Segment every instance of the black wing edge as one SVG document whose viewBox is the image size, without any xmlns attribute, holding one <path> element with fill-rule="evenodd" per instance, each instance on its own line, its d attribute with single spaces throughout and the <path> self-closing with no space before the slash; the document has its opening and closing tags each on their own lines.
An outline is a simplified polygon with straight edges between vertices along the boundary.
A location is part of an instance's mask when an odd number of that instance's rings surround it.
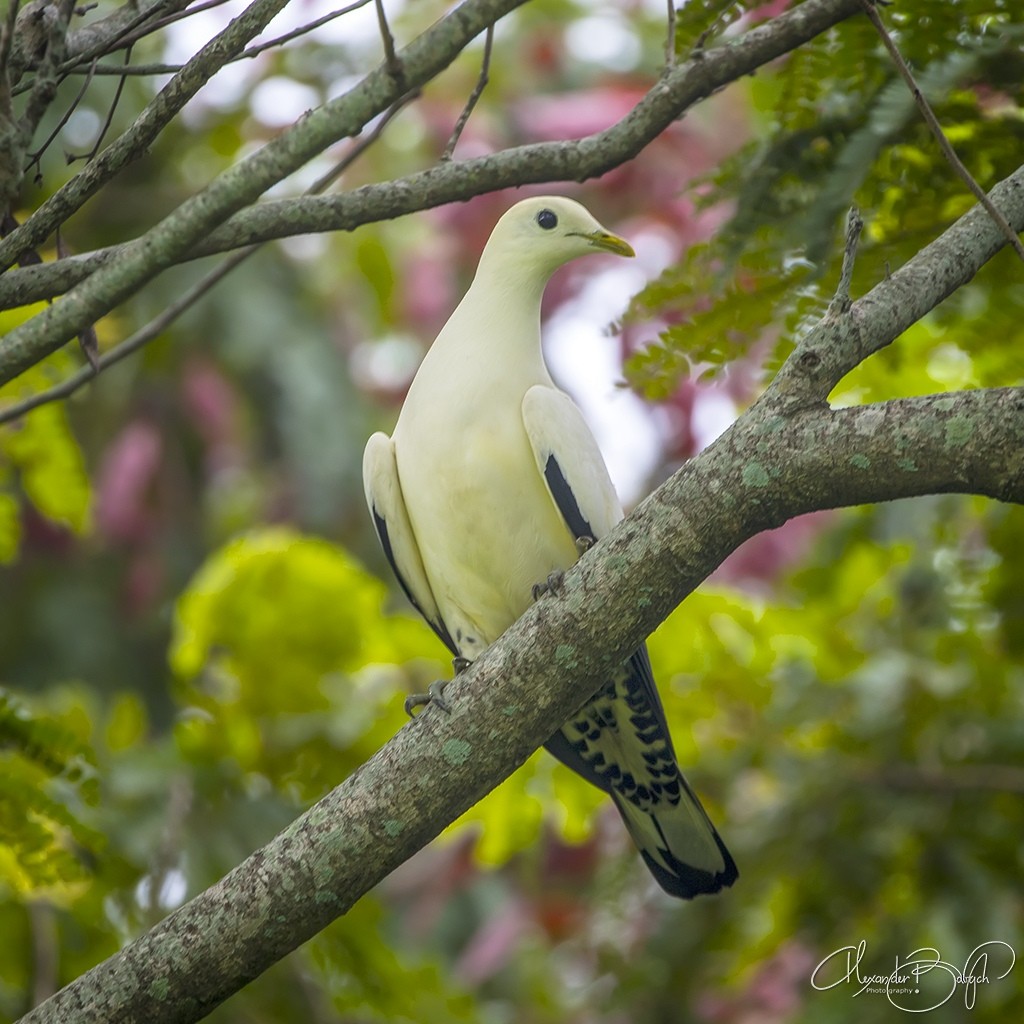
<svg viewBox="0 0 1024 1024">
<path fill-rule="evenodd" d="M 558 509 L 574 538 L 588 537 L 597 540 L 590 523 L 583 516 L 576 499 L 555 457 L 552 453 L 545 463 L 544 474 L 549 490 Z"/>
<path fill-rule="evenodd" d="M 390 540 L 385 519 L 379 515 L 377 509 L 373 506 L 372 513 L 376 533 L 388 562 L 406 597 L 439 638 L 454 656 L 458 656 L 460 652 L 451 637 L 444 623 L 440 619 L 436 622 L 429 617 L 419 603 L 398 568 Z"/>
<path fill-rule="evenodd" d="M 663 841 L 660 852 L 672 870 L 668 870 L 641 847 L 639 851 L 648 868 L 661 888 L 671 895 L 683 899 L 692 899 L 697 896 L 714 894 L 733 884 L 740 875 L 736 864 L 714 827 L 709 824 L 716 844 L 723 858 L 724 868 L 718 872 L 711 872 L 693 867 L 679 860 L 672 854 L 656 816 L 652 815 L 652 819 Z"/>
</svg>

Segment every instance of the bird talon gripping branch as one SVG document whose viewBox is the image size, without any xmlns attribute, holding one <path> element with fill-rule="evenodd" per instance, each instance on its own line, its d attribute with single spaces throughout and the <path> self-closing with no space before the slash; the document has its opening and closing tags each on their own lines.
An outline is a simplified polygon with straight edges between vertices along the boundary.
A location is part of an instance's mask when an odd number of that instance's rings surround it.
<svg viewBox="0 0 1024 1024">
<path fill-rule="evenodd" d="M 381 545 L 407 596 L 454 655 L 479 652 L 501 635 L 540 595 L 560 589 L 562 572 L 623 516 L 597 444 L 578 409 L 554 384 L 542 358 L 539 329 L 541 297 L 550 275 L 566 262 L 594 251 L 633 256 L 630 244 L 605 229 L 580 204 L 561 197 L 539 197 L 520 201 L 501 218 L 487 242 L 471 287 L 427 353 L 410 388 L 393 435 L 374 434 L 367 443 L 363 467 L 367 501 Z M 611 796 L 651 872 L 667 892 L 683 898 L 717 891 L 737 879 L 736 866 L 678 766 L 644 645 L 609 679 L 605 687 L 545 743 L 552 754 Z M 443 684 L 434 684 L 427 695 L 409 698 L 406 709 L 438 701 Z"/>
<path fill-rule="evenodd" d="M 564 571 L 560 570 L 556 570 L 548 574 L 544 582 L 534 584 L 532 588 L 532 594 L 534 603 L 541 597 L 546 594 L 558 595 L 562 592 L 564 585 Z"/>
<path fill-rule="evenodd" d="M 578 555 L 581 557 L 596 544 L 596 540 L 593 536 L 583 535 L 576 538 L 575 544 Z"/>
<path fill-rule="evenodd" d="M 404 703 L 405 712 L 410 717 L 414 717 L 413 708 L 430 705 L 437 707 L 446 714 L 451 714 L 451 703 L 442 695 L 449 681 L 437 680 L 429 685 L 427 693 L 413 694 L 407 697 Z"/>
</svg>

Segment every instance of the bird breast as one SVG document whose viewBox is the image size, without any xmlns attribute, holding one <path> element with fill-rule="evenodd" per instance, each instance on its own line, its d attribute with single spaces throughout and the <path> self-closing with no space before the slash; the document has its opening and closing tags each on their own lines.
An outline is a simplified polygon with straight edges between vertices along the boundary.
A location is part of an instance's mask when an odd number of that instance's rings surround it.
<svg viewBox="0 0 1024 1024">
<path fill-rule="evenodd" d="M 571 536 L 556 509 L 537 467 L 522 420 L 521 403 L 465 394 L 456 402 L 434 404 L 426 415 L 419 411 L 413 420 L 416 431 L 395 430 L 395 443 L 399 477 L 424 567 L 442 615 L 451 633 L 467 632 L 485 645 L 496 639 L 532 602 L 532 586 L 554 570 L 567 568 L 577 557 Z"/>
</svg>

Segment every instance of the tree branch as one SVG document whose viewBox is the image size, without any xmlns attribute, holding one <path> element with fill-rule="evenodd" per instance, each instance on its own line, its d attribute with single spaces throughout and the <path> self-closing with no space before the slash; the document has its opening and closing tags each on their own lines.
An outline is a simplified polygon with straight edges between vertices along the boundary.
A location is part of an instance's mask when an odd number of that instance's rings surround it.
<svg viewBox="0 0 1024 1024">
<path fill-rule="evenodd" d="M 408 91 L 418 88 L 445 68 L 474 36 L 526 0 L 468 0 L 402 50 L 398 60 L 403 74 L 396 76 L 384 65 L 368 75 L 348 93 L 316 109 L 250 157 L 226 171 L 143 236 L 138 244 L 123 252 L 62 299 L 7 335 L 0 349 L 0 383 L 8 381 L 68 341 L 85 326 L 96 321 L 165 268 L 179 261 L 205 234 L 333 143 L 359 132 L 370 119 L 386 109 Z"/>
<path fill-rule="evenodd" d="M 464 161 L 448 162 L 394 181 L 368 185 L 337 196 L 270 201 L 236 214 L 180 258 L 191 259 L 278 238 L 330 230 L 351 230 L 364 224 L 397 217 L 504 188 L 557 181 L 582 181 L 597 177 L 633 158 L 693 104 L 811 39 L 859 10 L 859 0 L 808 0 L 777 18 L 666 72 L 627 116 L 607 129 L 578 140 L 531 144 Z M 141 243 L 137 241 L 49 264 L 7 272 L 0 280 L 0 310 L 59 295 Z"/>
<path fill-rule="evenodd" d="M 1002 389 L 898 401 L 865 408 L 801 413 L 781 423 L 748 414 L 714 445 L 681 469 L 566 574 L 562 596 L 542 599 L 447 690 L 452 715 L 429 710 L 412 722 L 352 776 L 226 877 L 24 1017 L 22 1024 L 160 1021 L 164 1024 L 194 1021 L 351 907 L 354 902 L 524 762 L 560 721 L 567 720 L 619 662 L 738 545 L 761 530 L 813 509 L 958 489 L 1024 501 L 1024 389 Z M 959 425 L 969 421 L 974 427 L 965 440 Z M 917 469 L 904 466 L 912 450 Z"/>
<path fill-rule="evenodd" d="M 540 600 L 449 687 L 452 715 L 427 709 L 336 789 L 215 885 L 25 1016 L 21 1024 L 195 1021 L 340 914 L 510 773 L 591 695 L 599 684 L 735 548 L 758 532 L 810 511 L 957 490 L 1024 504 L 1024 388 L 975 390 L 832 411 L 823 401 L 779 401 L 809 369 L 806 355 L 820 347 L 800 343 L 769 390 L 776 398 L 756 403 L 714 443 L 680 469 L 567 572 L 559 595 Z M 812 332 L 850 323 L 836 338 L 845 349 L 835 367 L 885 347 L 906 325 L 902 308 L 882 310 L 885 301 L 901 308 L 911 284 L 923 290 L 914 307 L 919 317 L 945 296 L 949 268 L 966 261 L 968 279 L 986 259 L 982 244 L 964 247 L 963 220 L 839 317 L 829 316 Z M 980 206 L 976 216 L 999 233 Z M 812 369 L 833 364 L 821 353 Z"/>
<path fill-rule="evenodd" d="M 123 168 L 144 154 L 168 123 L 211 77 L 267 25 L 289 0 L 255 0 L 247 9 L 195 55 L 146 107 L 130 127 L 99 156 L 48 199 L 21 225 L 0 242 L 0 268 L 5 269 L 17 260 L 21 253 L 35 249 L 67 218 Z"/>
<path fill-rule="evenodd" d="M 891 342 L 954 291 L 971 280 L 984 263 L 1008 243 L 1005 234 L 979 203 L 904 265 L 843 312 L 833 310 L 801 338 L 795 350 L 757 403 L 780 408 L 821 405 L 841 379 L 866 358 Z M 990 191 L 989 197 L 1015 231 L 1024 230 L 1024 165 Z"/>
<path fill-rule="evenodd" d="M 916 82 L 910 69 L 884 24 L 875 6 L 877 0 L 861 0 L 861 6 L 875 28 L 901 76 L 907 85 L 917 106 L 946 160 L 1003 231 L 1012 247 L 1020 259 L 1024 261 L 1024 244 L 1001 216 L 998 210 L 989 204 L 987 197 L 981 187 L 959 157 L 949 140 L 931 106 Z"/>
</svg>

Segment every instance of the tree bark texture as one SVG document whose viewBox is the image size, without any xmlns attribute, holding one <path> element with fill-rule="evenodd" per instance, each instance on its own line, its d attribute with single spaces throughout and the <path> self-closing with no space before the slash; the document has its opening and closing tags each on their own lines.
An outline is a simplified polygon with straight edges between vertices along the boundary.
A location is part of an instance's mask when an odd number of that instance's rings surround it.
<svg viewBox="0 0 1024 1024">
<path fill-rule="evenodd" d="M 826 398 L 839 379 L 969 279 L 1006 240 L 984 212 L 975 208 L 902 268 L 854 303 L 840 302 L 800 342 L 762 398 L 712 445 L 680 469 L 566 573 L 561 592 L 543 597 L 445 691 L 453 713 L 430 707 L 324 799 L 225 877 L 117 954 L 95 967 L 23 1018 L 23 1024 L 195 1021 L 338 916 L 519 766 L 728 554 L 753 535 L 808 511 L 949 491 L 969 492 L 1024 504 L 1024 388 L 974 390 L 833 410 Z M 992 197 L 1016 231 L 1024 225 L 1024 171 L 995 188 Z"/>
</svg>

